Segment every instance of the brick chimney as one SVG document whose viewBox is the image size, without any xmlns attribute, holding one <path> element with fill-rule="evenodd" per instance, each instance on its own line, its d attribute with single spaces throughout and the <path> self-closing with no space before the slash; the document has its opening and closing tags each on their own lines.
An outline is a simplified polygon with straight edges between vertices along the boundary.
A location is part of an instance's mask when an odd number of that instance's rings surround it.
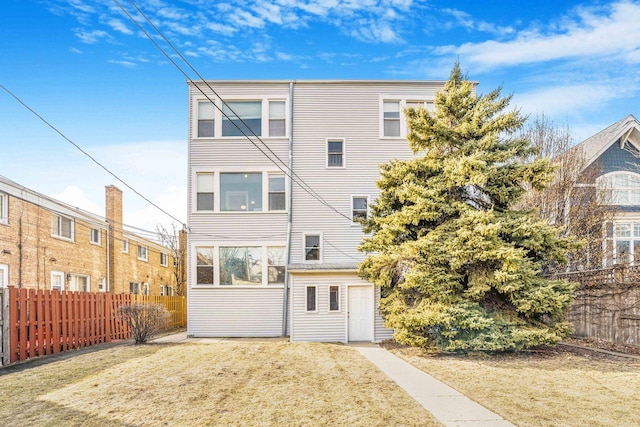
<svg viewBox="0 0 640 427">
<path fill-rule="evenodd" d="M 118 270 L 120 269 L 122 258 L 122 245 L 123 235 L 122 230 L 123 224 L 122 191 L 113 185 L 105 186 L 105 194 L 106 198 L 105 209 L 105 216 L 109 224 L 108 245 L 109 262 L 108 291 L 112 293 L 120 293 L 125 291 L 123 283 L 116 283 L 116 278 L 119 277 Z"/>
</svg>

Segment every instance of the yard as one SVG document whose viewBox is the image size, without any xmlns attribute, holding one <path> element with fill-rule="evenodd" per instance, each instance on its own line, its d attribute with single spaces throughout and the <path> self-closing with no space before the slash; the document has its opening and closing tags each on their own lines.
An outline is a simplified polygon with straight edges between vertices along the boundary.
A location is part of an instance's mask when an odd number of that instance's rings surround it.
<svg viewBox="0 0 640 427">
<path fill-rule="evenodd" d="M 640 360 L 624 360 L 600 356 L 587 352 L 579 354 L 558 349 L 511 355 L 485 357 L 479 356 L 471 357 L 437 356 L 418 349 L 390 346 L 392 352 L 520 427 L 570 426 L 640 426 Z"/>
<path fill-rule="evenodd" d="M 0 369 L 0 420 L 13 426 L 72 426 L 237 425 L 284 426 L 307 425 L 392 426 L 433 426 L 438 424 L 423 408 L 352 348 L 342 345 L 308 343 L 230 341 L 218 343 L 197 343 L 134 345 L 105 345 Z"/>
</svg>

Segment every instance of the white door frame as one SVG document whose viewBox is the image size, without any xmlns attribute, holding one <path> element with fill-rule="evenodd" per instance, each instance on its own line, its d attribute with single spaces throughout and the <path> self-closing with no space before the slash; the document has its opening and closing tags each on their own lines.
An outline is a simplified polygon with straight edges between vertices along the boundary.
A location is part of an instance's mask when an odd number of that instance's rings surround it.
<svg viewBox="0 0 640 427">
<path fill-rule="evenodd" d="M 371 337 L 371 342 L 375 342 L 375 289 L 373 284 L 347 284 L 346 287 L 347 291 L 346 292 L 345 319 L 345 342 L 349 342 L 349 322 L 350 300 L 350 289 L 355 287 L 366 288 L 370 289 L 372 307 L 371 308 L 371 315 L 369 320 L 370 326 L 369 332 Z"/>
<path fill-rule="evenodd" d="M 5 264 L 0 264 L 0 288 L 8 287 L 9 274 L 9 265 Z"/>
</svg>

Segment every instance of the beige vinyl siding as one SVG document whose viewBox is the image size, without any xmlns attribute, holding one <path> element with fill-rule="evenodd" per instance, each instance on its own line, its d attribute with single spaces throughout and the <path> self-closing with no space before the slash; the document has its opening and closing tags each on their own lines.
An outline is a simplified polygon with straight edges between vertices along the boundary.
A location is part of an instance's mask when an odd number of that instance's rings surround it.
<svg viewBox="0 0 640 427">
<path fill-rule="evenodd" d="M 295 84 L 294 95 L 294 138 L 293 163 L 297 174 L 329 203 L 350 219 L 351 213 L 351 195 L 369 195 L 371 203 L 379 194 L 375 184 L 379 176 L 379 165 L 395 158 L 404 159 L 411 158 L 412 154 L 405 139 L 380 139 L 381 115 L 380 111 L 381 97 L 392 99 L 434 99 L 436 89 L 442 86 L 431 83 L 356 83 L 328 84 L 303 82 Z M 293 192 L 292 263 L 303 262 L 303 232 L 323 232 L 323 262 L 351 262 L 363 260 L 365 255 L 355 251 L 363 235 L 360 227 L 326 207 L 294 185 Z M 326 168 L 326 138 L 344 138 L 345 168 Z"/>
<path fill-rule="evenodd" d="M 189 288 L 188 293 L 189 321 L 187 332 L 189 336 L 200 337 L 274 337 L 282 335 L 282 328 L 283 286 L 274 286 L 272 287 L 240 288 Z"/>
<path fill-rule="evenodd" d="M 290 310 L 291 315 L 290 324 L 291 341 L 300 341 L 347 342 L 347 317 L 348 313 L 347 300 L 347 289 L 349 285 L 368 284 L 357 276 L 357 273 L 337 273 L 333 272 L 321 273 L 292 273 L 291 287 Z M 379 287 L 374 287 L 375 304 L 374 313 L 374 341 L 380 341 L 391 338 L 393 331 L 384 327 L 384 322 L 379 313 L 379 299 L 380 291 Z M 306 312 L 306 290 L 307 286 L 318 286 L 317 312 Z M 340 286 L 340 310 L 335 312 L 329 311 L 329 286 Z"/>
</svg>

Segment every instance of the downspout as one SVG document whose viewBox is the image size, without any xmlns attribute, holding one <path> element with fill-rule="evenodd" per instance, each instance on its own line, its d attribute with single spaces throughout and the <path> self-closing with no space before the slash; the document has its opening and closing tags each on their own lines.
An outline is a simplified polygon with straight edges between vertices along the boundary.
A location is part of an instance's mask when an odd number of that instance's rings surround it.
<svg viewBox="0 0 640 427">
<path fill-rule="evenodd" d="M 282 336 L 286 336 L 288 316 L 289 277 L 288 266 L 290 261 L 291 247 L 292 219 L 292 204 L 293 182 L 292 178 L 293 164 L 293 115 L 294 93 L 294 83 L 290 81 L 289 86 L 289 124 L 288 155 L 288 185 L 289 189 L 287 201 L 287 209 L 288 211 L 287 228 L 286 260 L 285 271 L 284 297 L 282 333 Z"/>
</svg>

